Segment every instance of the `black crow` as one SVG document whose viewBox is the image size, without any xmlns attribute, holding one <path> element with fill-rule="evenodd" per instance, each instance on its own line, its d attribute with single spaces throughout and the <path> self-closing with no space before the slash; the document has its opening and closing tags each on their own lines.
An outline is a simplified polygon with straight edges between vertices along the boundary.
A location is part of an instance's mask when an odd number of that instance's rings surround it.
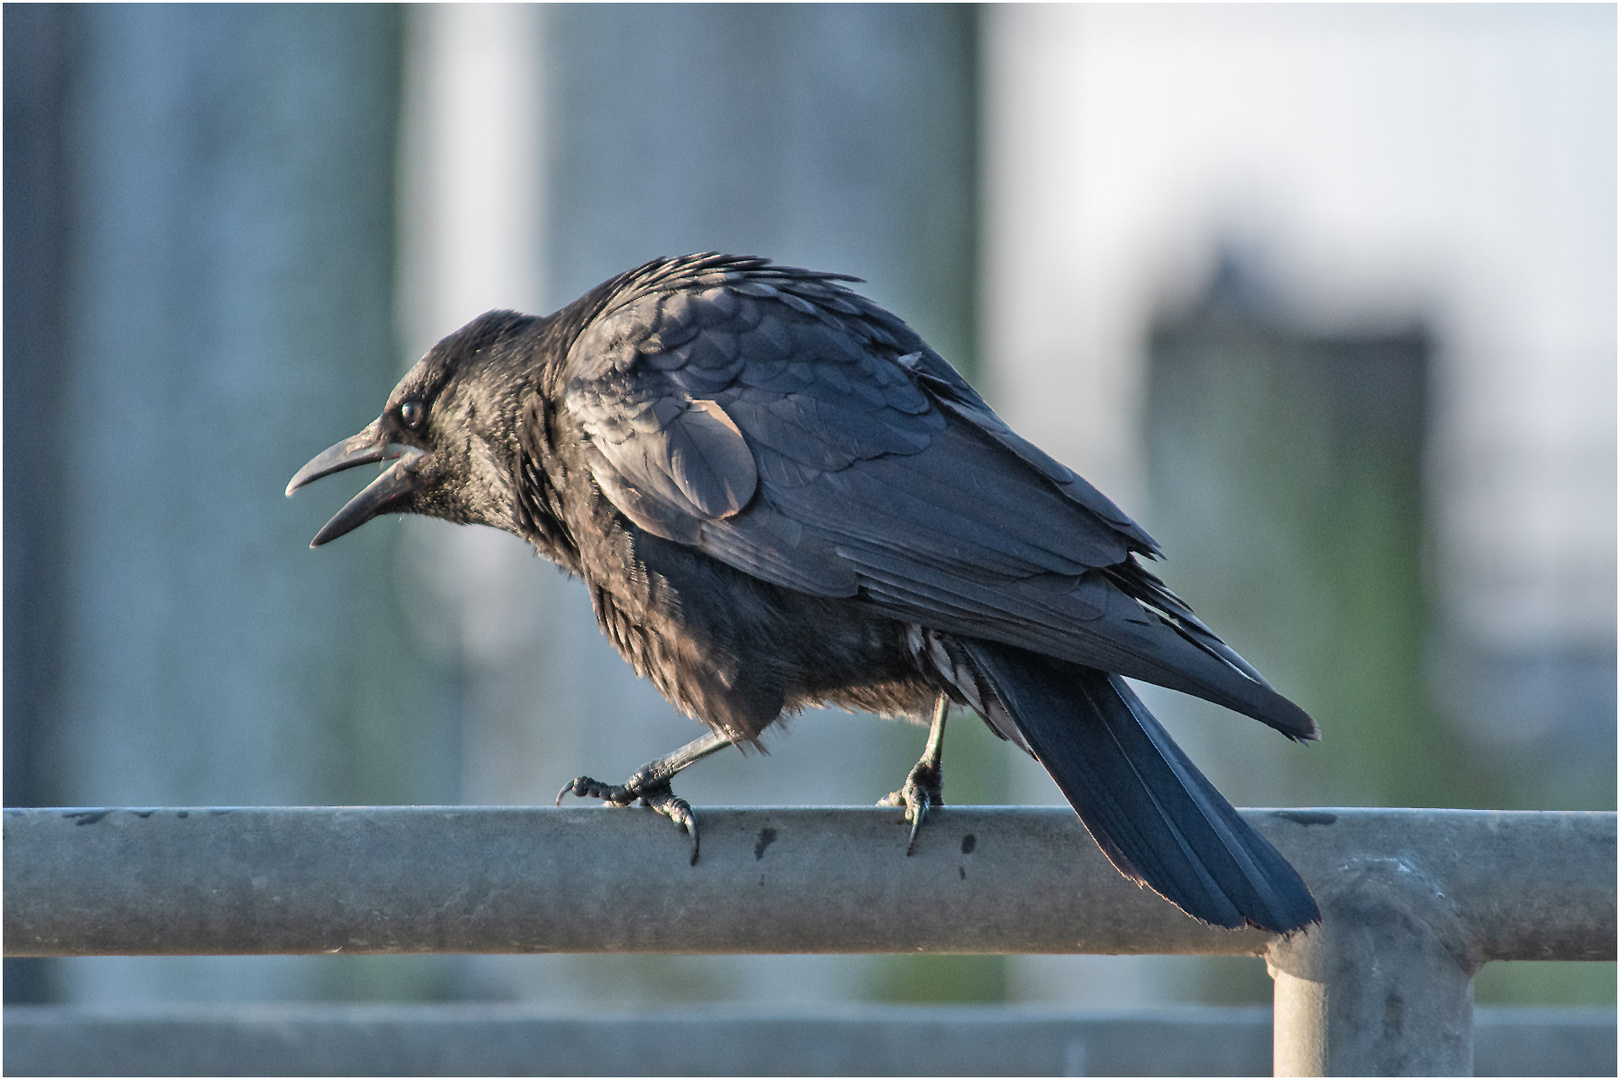
<svg viewBox="0 0 1620 1080">
<path fill-rule="evenodd" d="M 397 385 L 378 419 L 300 468 L 286 490 L 363 463 L 390 464 L 315 535 L 317 547 L 384 513 L 413 513 L 506 529 L 588 585 L 599 627 L 642 676 L 710 733 L 613 786 L 580 776 L 561 793 L 653 806 L 698 837 L 691 809 L 669 787 L 674 773 L 728 744 L 754 744 L 780 714 L 820 703 L 933 721 L 923 758 L 885 805 L 905 806 L 913 845 L 928 809 L 941 804 L 940 756 L 948 705 L 970 706 L 994 731 L 1043 763 L 1118 871 L 1209 924 L 1289 932 L 1320 920 L 1316 903 L 1296 872 L 1197 771 L 1123 679 L 1130 676 L 1199 696 L 1260 720 L 1299 741 L 1318 737 L 1313 719 L 1275 691 L 1137 559 L 1161 554 L 1154 540 L 1094 487 L 1008 428 L 956 371 L 901 320 L 844 286 L 852 278 L 711 253 L 651 262 L 610 280 L 548 318 L 491 311 L 439 342 Z"/>
</svg>

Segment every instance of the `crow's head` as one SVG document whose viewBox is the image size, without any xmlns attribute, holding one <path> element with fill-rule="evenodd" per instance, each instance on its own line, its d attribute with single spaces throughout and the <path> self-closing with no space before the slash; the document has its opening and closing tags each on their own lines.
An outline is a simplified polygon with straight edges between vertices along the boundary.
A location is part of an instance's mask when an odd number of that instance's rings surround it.
<svg viewBox="0 0 1620 1080">
<path fill-rule="evenodd" d="M 327 449 L 303 466 L 288 483 L 287 494 L 319 478 L 363 464 L 389 462 L 385 470 L 326 523 L 310 543 L 315 548 L 354 529 L 381 513 L 417 513 L 461 523 L 485 524 L 509 530 L 514 528 L 514 471 L 523 398 L 532 382 L 531 331 L 544 320 L 504 311 L 486 313 L 435 345 L 394 388 L 380 416 L 357 434 Z"/>
</svg>

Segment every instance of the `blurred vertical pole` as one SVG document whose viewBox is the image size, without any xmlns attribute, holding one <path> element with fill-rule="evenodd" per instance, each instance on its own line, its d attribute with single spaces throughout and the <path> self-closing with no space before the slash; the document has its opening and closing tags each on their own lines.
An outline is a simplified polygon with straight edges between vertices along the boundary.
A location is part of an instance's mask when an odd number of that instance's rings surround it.
<svg viewBox="0 0 1620 1080">
<path fill-rule="evenodd" d="M 539 220 L 543 214 L 542 151 L 544 139 L 538 53 L 543 8 L 518 4 L 430 4 L 405 8 L 406 51 L 400 205 L 399 321 L 408 364 L 457 327 L 490 308 L 541 311 Z M 583 718 L 586 704 L 569 691 L 571 667 L 544 647 L 542 613 L 554 610 L 568 584 L 523 541 L 499 530 L 409 518 L 402 522 L 404 572 L 419 584 L 407 606 L 411 630 L 422 646 L 458 673 L 462 750 L 461 797 L 469 802 L 532 803 L 550 799 L 565 780 L 544 768 L 548 712 L 559 711 L 565 724 Z M 584 638 L 593 633 L 588 604 L 574 630 Z"/>
<path fill-rule="evenodd" d="M 548 99 L 552 104 L 548 246 L 551 301 L 559 304 L 629 266 L 658 255 L 714 248 L 862 276 L 869 294 L 907 319 L 947 358 L 967 370 L 974 366 L 977 281 L 977 13 L 957 5 L 657 5 L 600 7 L 581 5 L 553 8 L 548 30 Z"/>
<path fill-rule="evenodd" d="M 392 315 L 399 13 L 390 7 L 105 7 L 72 8 L 75 69 L 63 128 L 67 238 L 55 244 L 64 261 L 63 422 L 37 437 L 60 462 L 61 541 L 52 552 L 64 585 L 48 762 L 54 798 L 85 805 L 428 802 L 454 798 L 455 744 L 448 699 L 401 634 L 392 556 L 399 530 L 382 522 L 315 554 L 306 542 L 347 494 L 317 487 L 289 504 L 280 489 L 306 458 L 373 417 L 397 367 Z M 69 999 L 108 1001 L 349 996 L 364 991 L 365 966 L 286 958 L 112 958 L 64 963 L 60 983 Z M 7 367 L 52 361 L 8 350 Z M 8 383 L 7 411 L 24 406 Z M 7 607 L 7 642 L 18 630 Z"/>
<path fill-rule="evenodd" d="M 39 5 L 4 8 L 4 357 L 4 662 L 4 797 L 6 806 L 50 805 L 60 800 L 39 752 L 59 690 L 64 568 L 54 556 L 63 541 L 61 491 L 65 471 L 57 448 L 65 382 L 64 193 L 66 169 L 62 139 L 62 112 L 69 75 L 68 12 L 63 6 Z M 44 1001 L 48 994 L 46 960 L 5 959 L 4 992 L 6 1003 Z"/>
<path fill-rule="evenodd" d="M 68 15 L 63 7 L 45 5 L 5 9 L 4 210 L 8 224 L 4 236 L 4 377 L 5 656 L 4 669 L 5 723 L 4 793 L 6 806 L 50 805 L 51 780 L 41 772 L 34 745 L 47 724 L 57 682 L 61 632 L 62 568 L 54 555 L 62 541 L 61 489 L 65 471 L 57 445 L 65 380 L 64 205 L 65 166 L 61 122 L 68 72 Z"/>
</svg>

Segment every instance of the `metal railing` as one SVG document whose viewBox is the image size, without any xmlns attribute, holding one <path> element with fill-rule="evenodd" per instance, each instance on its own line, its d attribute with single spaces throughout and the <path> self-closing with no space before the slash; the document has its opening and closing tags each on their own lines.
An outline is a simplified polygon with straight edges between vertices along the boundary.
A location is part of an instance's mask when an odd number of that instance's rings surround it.
<svg viewBox="0 0 1620 1080">
<path fill-rule="evenodd" d="M 949 808 L 930 819 L 914 857 L 906 858 L 894 811 L 871 809 L 702 809 L 703 858 L 691 866 L 686 840 L 659 817 L 589 808 L 549 809 L 383 807 L 5 811 L 5 955 L 531 952 L 777 953 L 852 952 L 1228 954 L 1265 956 L 1275 978 L 1274 1068 L 1279 1075 L 1468 1074 L 1473 1068 L 1472 976 L 1489 960 L 1612 959 L 1616 956 L 1616 820 L 1615 813 L 1341 809 L 1245 811 L 1308 881 L 1325 914 L 1322 926 L 1285 938 L 1207 928 L 1118 876 L 1066 808 Z"/>
</svg>

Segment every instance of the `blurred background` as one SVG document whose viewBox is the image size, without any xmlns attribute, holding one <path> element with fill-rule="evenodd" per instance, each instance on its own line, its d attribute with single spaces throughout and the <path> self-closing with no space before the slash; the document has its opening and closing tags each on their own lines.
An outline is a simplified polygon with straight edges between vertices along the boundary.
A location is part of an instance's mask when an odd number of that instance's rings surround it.
<svg viewBox="0 0 1620 1080">
<path fill-rule="evenodd" d="M 1150 703 L 1234 804 L 1615 809 L 1616 766 L 1616 16 L 1613 6 L 109 6 L 4 7 L 4 793 L 6 805 L 538 804 L 580 772 L 616 779 L 696 735 L 597 635 L 585 593 L 504 533 L 385 518 L 317 553 L 306 542 L 358 485 L 334 479 L 286 502 L 281 487 L 303 461 L 374 417 L 395 380 L 432 342 L 490 307 L 546 312 L 647 258 L 715 248 L 854 275 L 973 379 L 1012 425 L 1103 488 L 1165 545 L 1165 576 L 1221 634 L 1323 723 L 1323 743 L 1302 749 L 1241 718 L 1150 687 Z M 869 1001 L 1013 1001 L 1075 1006 L 1270 1000 L 1263 963 L 1196 957 L 529 957 L 109 958 L 5 962 L 6 1001 L 506 1000 L 588 1007 L 716 1001 L 782 1006 Z M 682 775 L 681 794 L 700 804 L 870 804 L 897 785 L 922 748 L 923 728 L 822 711 L 778 730 L 767 756 L 724 754 Z M 950 800 L 1061 803 L 1045 773 L 964 719 L 947 740 Z M 1476 982 L 1480 1003 L 1613 1003 L 1615 965 L 1491 964 Z"/>
</svg>

